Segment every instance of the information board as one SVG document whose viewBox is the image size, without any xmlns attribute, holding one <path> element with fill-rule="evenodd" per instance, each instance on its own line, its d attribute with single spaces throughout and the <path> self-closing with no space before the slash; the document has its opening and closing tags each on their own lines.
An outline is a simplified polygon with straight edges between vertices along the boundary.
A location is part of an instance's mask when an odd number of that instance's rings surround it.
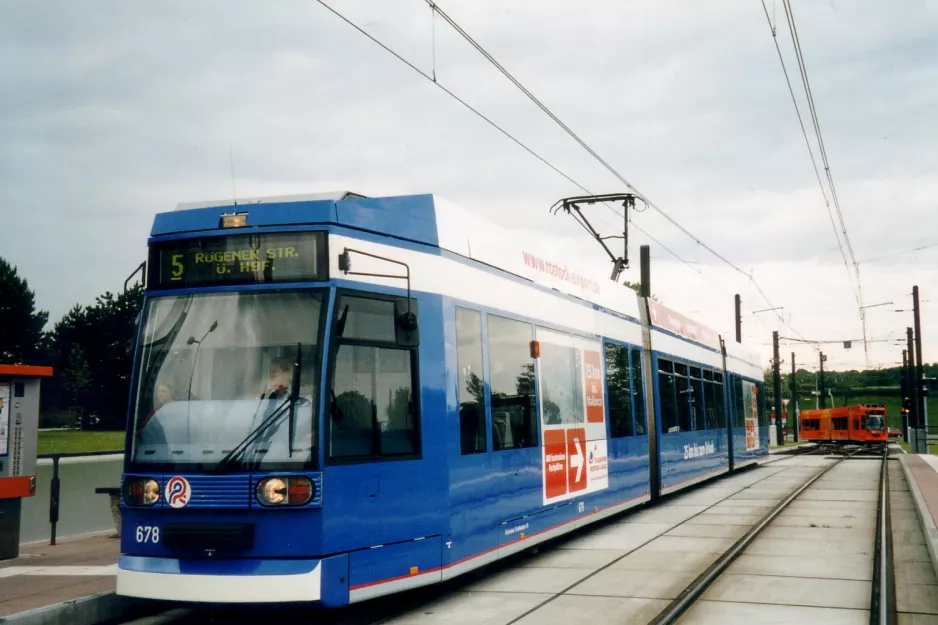
<svg viewBox="0 0 938 625">
<path fill-rule="evenodd" d="M 0 382 L 0 456 L 4 456 L 8 454 L 8 448 L 11 410 L 10 405 L 10 384 L 6 382 Z"/>
<path fill-rule="evenodd" d="M 325 232 L 290 232 L 286 233 L 243 234 L 182 240 L 154 245 L 151 249 L 148 289 L 169 289 L 218 284 L 247 284 L 325 280 L 328 276 Z"/>
</svg>

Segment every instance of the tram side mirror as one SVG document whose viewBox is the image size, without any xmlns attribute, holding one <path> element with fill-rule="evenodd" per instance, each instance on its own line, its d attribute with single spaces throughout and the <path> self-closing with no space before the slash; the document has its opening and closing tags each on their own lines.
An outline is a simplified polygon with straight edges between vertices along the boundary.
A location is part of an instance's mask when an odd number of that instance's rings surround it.
<svg viewBox="0 0 938 625">
<path fill-rule="evenodd" d="M 396 345 L 403 347 L 415 347 L 419 346 L 419 338 L 418 305 L 416 299 L 400 298 L 394 301 L 395 333 Z"/>
<path fill-rule="evenodd" d="M 338 262 L 339 270 L 347 274 L 351 269 L 351 263 L 350 256 L 347 250 L 338 256 Z"/>
</svg>

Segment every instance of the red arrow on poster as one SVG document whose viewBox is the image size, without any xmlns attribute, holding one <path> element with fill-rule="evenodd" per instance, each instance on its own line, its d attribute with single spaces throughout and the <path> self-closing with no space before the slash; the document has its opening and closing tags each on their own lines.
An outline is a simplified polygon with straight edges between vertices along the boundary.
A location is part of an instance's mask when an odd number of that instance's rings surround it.
<svg viewBox="0 0 938 625">
<path fill-rule="evenodd" d="M 572 428 L 567 431 L 567 447 L 569 492 L 573 492 L 585 489 L 587 485 L 587 473 L 585 463 L 586 459 L 583 451 L 585 443 L 585 428 Z"/>
</svg>

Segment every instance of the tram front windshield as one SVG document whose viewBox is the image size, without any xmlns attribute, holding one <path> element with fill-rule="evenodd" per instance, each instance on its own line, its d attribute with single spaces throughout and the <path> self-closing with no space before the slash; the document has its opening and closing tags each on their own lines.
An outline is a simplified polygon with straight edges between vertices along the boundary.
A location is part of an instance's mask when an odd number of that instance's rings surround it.
<svg viewBox="0 0 938 625">
<path fill-rule="evenodd" d="M 872 431 L 875 430 L 882 430 L 884 427 L 884 420 L 882 415 L 876 414 L 871 414 L 867 416 L 867 429 Z"/>
<path fill-rule="evenodd" d="M 135 391 L 136 402 L 132 456 L 133 464 L 173 469 L 206 470 L 262 470 L 310 466 L 316 459 L 317 431 L 316 397 L 320 368 L 318 353 L 323 295 L 320 291 L 265 293 L 226 293 L 160 297 L 149 300 L 141 339 Z"/>
</svg>

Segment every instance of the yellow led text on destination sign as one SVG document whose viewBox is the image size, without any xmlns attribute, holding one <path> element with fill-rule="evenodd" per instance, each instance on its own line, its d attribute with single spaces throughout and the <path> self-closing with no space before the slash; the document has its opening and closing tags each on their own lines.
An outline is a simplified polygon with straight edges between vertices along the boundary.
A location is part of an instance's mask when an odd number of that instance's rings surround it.
<svg viewBox="0 0 938 625">
<path fill-rule="evenodd" d="M 280 259 L 297 259 L 301 257 L 294 246 L 272 247 L 265 250 L 251 249 L 208 252 L 197 252 L 193 254 L 193 261 L 195 265 L 214 265 L 216 274 L 229 274 L 235 271 L 243 273 L 250 273 L 263 272 L 269 269 L 275 271 L 274 261 Z M 172 265 L 172 271 L 171 280 L 181 280 L 184 273 L 183 254 L 174 254 L 171 259 Z"/>
</svg>

